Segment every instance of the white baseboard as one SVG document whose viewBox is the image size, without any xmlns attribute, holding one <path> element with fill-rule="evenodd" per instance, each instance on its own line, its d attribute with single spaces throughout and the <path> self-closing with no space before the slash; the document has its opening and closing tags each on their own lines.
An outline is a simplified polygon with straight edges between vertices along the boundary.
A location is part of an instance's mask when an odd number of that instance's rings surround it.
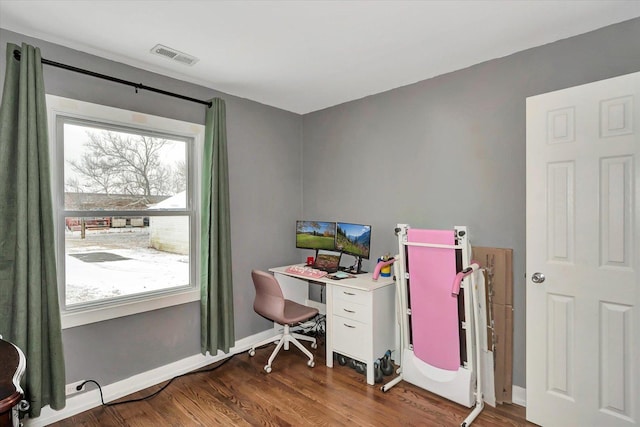
<svg viewBox="0 0 640 427">
<path fill-rule="evenodd" d="M 513 385 L 512 388 L 512 403 L 525 407 L 526 407 L 526 389 L 515 385 Z"/>
<path fill-rule="evenodd" d="M 252 344 L 268 338 L 273 335 L 273 328 L 236 341 L 235 346 L 231 348 L 228 354 L 219 351 L 215 356 L 198 354 L 186 358 L 133 376 L 128 378 L 102 387 L 103 395 L 105 403 L 116 400 L 133 393 L 163 382 L 177 376 L 200 368 L 248 350 Z M 93 389 L 87 392 L 75 394 L 67 398 L 65 408 L 58 411 L 53 410 L 48 406 L 43 407 L 39 417 L 32 419 L 25 419 L 23 424 L 27 427 L 42 427 L 94 408 L 101 405 L 100 396 L 98 389 Z"/>
</svg>

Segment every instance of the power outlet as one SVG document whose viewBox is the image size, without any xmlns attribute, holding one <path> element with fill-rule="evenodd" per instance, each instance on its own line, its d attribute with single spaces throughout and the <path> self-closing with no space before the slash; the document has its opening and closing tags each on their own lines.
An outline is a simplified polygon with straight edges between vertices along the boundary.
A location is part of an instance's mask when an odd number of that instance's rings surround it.
<svg viewBox="0 0 640 427">
<path fill-rule="evenodd" d="M 68 384 L 66 385 L 65 392 L 66 396 L 69 396 L 78 393 L 83 390 L 84 390 L 84 386 L 81 390 L 77 390 L 77 386 L 78 386 L 84 382 L 84 380 L 81 380 L 74 383 Z"/>
</svg>

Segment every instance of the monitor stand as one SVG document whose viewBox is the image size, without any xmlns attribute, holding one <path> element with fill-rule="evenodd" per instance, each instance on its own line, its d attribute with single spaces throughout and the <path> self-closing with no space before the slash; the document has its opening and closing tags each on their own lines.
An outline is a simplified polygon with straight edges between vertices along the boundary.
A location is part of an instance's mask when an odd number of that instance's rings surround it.
<svg viewBox="0 0 640 427">
<path fill-rule="evenodd" d="M 362 270 L 362 258 L 358 256 L 356 256 L 356 261 L 353 266 L 345 268 L 345 272 L 347 273 L 357 275 L 367 273 L 366 271 Z"/>
</svg>

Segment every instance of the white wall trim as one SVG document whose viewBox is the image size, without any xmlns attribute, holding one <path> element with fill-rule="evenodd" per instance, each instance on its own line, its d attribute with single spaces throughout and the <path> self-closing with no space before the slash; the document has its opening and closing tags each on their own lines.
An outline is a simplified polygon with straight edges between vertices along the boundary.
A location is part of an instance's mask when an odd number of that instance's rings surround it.
<svg viewBox="0 0 640 427">
<path fill-rule="evenodd" d="M 274 335 L 274 330 L 270 329 L 237 341 L 227 355 L 220 351 L 214 356 L 197 354 L 175 362 L 135 375 L 131 377 L 102 387 L 104 402 L 110 402 L 168 380 L 179 375 L 192 371 L 248 350 L 254 344 Z M 39 417 L 32 419 L 25 419 L 24 426 L 29 427 L 42 427 L 94 408 L 101 405 L 99 390 L 95 388 L 83 393 L 76 394 L 67 398 L 65 408 L 59 411 L 52 410 L 49 406 L 43 407 Z M 90 383 L 87 387 L 96 387 Z"/>
<path fill-rule="evenodd" d="M 526 389 L 515 385 L 513 385 L 512 388 L 512 403 L 515 404 L 525 407 L 526 407 Z"/>
</svg>

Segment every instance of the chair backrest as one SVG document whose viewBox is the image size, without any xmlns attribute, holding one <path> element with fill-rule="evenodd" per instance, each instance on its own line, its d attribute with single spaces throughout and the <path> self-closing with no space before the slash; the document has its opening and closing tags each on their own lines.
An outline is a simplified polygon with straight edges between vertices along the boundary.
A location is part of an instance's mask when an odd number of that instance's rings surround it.
<svg viewBox="0 0 640 427">
<path fill-rule="evenodd" d="M 273 321 L 283 318 L 284 314 L 285 300 L 279 284 L 276 278 L 270 273 L 258 270 L 252 270 L 252 277 L 256 293 L 254 301 L 254 311 L 259 314 Z"/>
</svg>

